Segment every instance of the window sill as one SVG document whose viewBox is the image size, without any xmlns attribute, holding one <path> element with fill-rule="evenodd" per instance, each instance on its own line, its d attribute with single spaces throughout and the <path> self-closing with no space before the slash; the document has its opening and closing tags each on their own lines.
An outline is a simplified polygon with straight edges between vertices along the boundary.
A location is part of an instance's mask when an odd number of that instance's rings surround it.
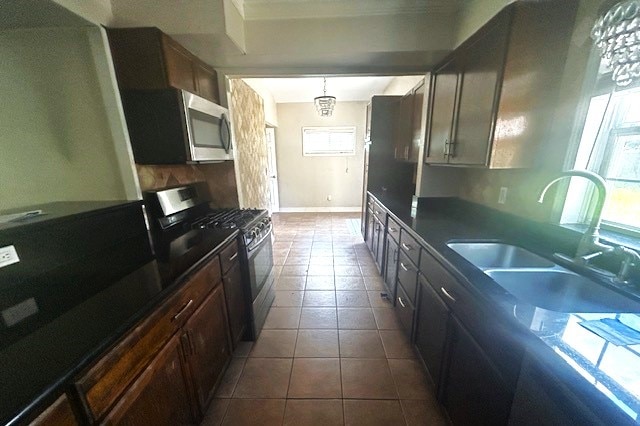
<svg viewBox="0 0 640 426">
<path fill-rule="evenodd" d="M 602 240 L 607 243 L 615 245 L 622 245 L 640 252 L 640 237 L 636 237 L 626 234 L 607 229 L 603 229 L 601 228 L 599 232 Z M 560 227 L 567 229 L 583 234 L 589 226 L 581 224 L 561 224 Z"/>
</svg>

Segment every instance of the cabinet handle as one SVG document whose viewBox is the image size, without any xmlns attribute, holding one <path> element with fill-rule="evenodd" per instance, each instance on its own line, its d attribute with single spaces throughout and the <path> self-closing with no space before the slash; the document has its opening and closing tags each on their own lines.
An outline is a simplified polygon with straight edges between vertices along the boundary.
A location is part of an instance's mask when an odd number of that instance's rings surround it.
<svg viewBox="0 0 640 426">
<path fill-rule="evenodd" d="M 398 297 L 398 301 L 403 308 L 406 308 L 406 306 L 402 298 L 403 297 Z"/>
<path fill-rule="evenodd" d="M 404 262 L 400 262 L 400 267 L 406 272 L 410 271 L 409 270 L 403 263 Z"/>
<path fill-rule="evenodd" d="M 413 247 L 412 246 L 405 243 L 403 243 L 401 244 L 404 249 L 408 251 L 412 251 L 413 249 Z"/>
<path fill-rule="evenodd" d="M 446 159 L 448 155 L 448 151 L 449 141 L 448 139 L 445 139 L 444 147 L 443 152 L 443 157 Z"/>
<path fill-rule="evenodd" d="M 443 287 L 441 287 L 441 291 L 445 296 L 451 300 L 451 301 L 456 302 L 456 299 Z"/>
<path fill-rule="evenodd" d="M 395 233 L 397 232 L 397 228 L 390 227 L 389 230 L 390 232 Z"/>
<path fill-rule="evenodd" d="M 234 255 L 229 258 L 229 262 L 230 262 L 236 259 L 238 255 L 238 253 L 237 251 Z"/>
<path fill-rule="evenodd" d="M 190 299 L 180 310 L 172 319 L 174 321 L 178 319 L 193 303 L 193 299 Z"/>
</svg>

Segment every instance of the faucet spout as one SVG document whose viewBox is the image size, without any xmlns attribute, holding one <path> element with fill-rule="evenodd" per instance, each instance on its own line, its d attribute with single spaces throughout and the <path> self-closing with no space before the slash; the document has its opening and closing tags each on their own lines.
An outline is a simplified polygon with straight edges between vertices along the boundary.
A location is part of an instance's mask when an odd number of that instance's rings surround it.
<svg viewBox="0 0 640 426">
<path fill-rule="evenodd" d="M 584 170 L 570 170 L 563 173 L 549 182 L 541 192 L 538 202 L 542 203 L 549 188 L 562 179 L 573 177 L 580 177 L 588 179 L 595 185 L 598 194 L 596 203 L 590 223 L 581 240 L 576 253 L 576 258 L 578 258 L 596 251 L 610 251 L 614 248 L 604 244 L 599 241 L 599 232 L 602 212 L 607 196 L 607 188 L 606 183 L 602 177 L 592 172 Z"/>
</svg>

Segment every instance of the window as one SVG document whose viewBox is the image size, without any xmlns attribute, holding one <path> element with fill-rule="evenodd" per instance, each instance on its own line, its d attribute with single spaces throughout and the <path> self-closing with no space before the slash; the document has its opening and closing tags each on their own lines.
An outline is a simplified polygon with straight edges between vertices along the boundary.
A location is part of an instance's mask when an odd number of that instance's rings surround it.
<svg viewBox="0 0 640 426">
<path fill-rule="evenodd" d="M 303 139 L 303 156 L 355 156 L 356 127 L 302 127 Z"/>
<path fill-rule="evenodd" d="M 609 191 L 602 217 L 604 226 L 625 231 L 640 232 L 640 87 L 614 88 L 609 71 L 600 67 L 595 93 L 590 100 L 581 138 L 575 159 L 574 168 L 590 170 L 604 177 Z M 582 179 L 572 179 L 563 209 L 561 222 L 566 223 L 583 223 L 593 203 L 594 190 L 590 183 Z"/>
</svg>

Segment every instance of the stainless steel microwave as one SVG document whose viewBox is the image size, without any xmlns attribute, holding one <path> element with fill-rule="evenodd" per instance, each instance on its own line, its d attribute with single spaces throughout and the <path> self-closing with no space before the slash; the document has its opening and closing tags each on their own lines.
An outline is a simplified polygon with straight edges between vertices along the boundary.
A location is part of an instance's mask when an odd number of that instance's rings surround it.
<svg viewBox="0 0 640 426">
<path fill-rule="evenodd" d="M 148 91 L 132 90 L 124 90 L 121 94 L 135 162 L 141 164 L 179 164 L 233 160 L 233 146 L 227 109 L 208 100 L 183 90 L 169 89 Z"/>
</svg>

